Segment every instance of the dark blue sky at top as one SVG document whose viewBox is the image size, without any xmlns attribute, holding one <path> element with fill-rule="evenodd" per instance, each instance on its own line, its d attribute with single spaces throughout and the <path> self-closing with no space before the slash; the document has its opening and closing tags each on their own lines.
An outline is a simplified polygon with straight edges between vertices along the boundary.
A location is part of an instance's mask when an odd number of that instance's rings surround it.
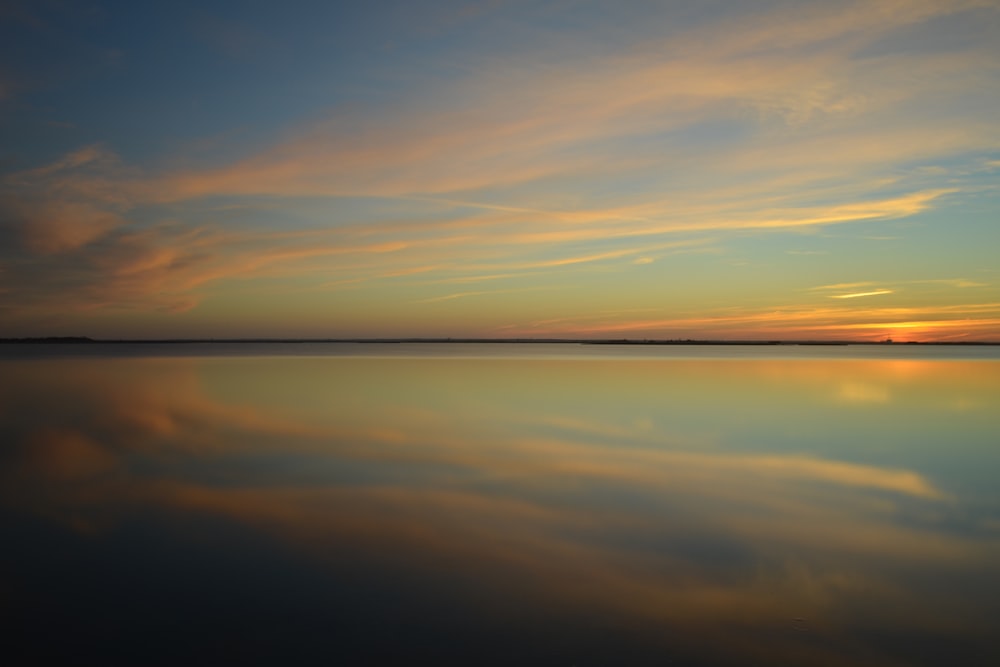
<svg viewBox="0 0 1000 667">
<path fill-rule="evenodd" d="M 357 23 L 367 19 L 356 10 L 358 3 L 303 3 L 301 11 L 311 13 L 315 20 L 306 21 L 276 3 L 109 3 L 69 7 L 51 2 L 8 12 L 3 29 L 2 58 L 12 94 L 3 109 L 4 159 L 23 167 L 65 152 L 67 144 L 87 144 L 115 136 L 114 149 L 126 158 L 140 160 L 151 153 L 170 153 L 171 143 L 270 128 L 319 105 L 334 105 L 362 92 L 355 76 L 360 60 L 385 58 L 383 46 L 371 44 L 367 50 L 357 43 Z M 231 17 L 235 4 L 241 5 L 239 20 Z"/>
<path fill-rule="evenodd" d="M 594 48 L 593 34 L 608 48 L 633 39 L 642 32 L 640 14 L 676 3 L 635 3 L 622 7 L 589 2 L 544 3 L 524 2 L 325 2 L 308 0 L 284 3 L 258 1 L 156 2 L 42 2 L 8 2 L 0 12 L 0 83 L 6 93 L 0 100 L 0 170 L 21 169 L 45 162 L 77 146 L 114 140 L 111 148 L 126 161 L 137 162 L 205 149 L 221 160 L 238 155 L 291 123 L 315 120 L 342 107 L 389 104 L 428 83 L 518 50 L 518 40 L 535 45 L 565 26 L 587 28 L 593 37 L 578 44 L 555 44 L 570 54 Z M 698 3 L 698 7 L 670 9 L 674 27 L 710 16 L 718 3 Z"/>
</svg>

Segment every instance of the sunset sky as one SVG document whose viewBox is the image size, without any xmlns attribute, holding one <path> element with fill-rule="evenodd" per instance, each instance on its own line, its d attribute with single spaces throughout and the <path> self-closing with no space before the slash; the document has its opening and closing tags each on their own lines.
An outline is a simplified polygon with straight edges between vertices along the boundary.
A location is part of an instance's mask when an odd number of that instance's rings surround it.
<svg viewBox="0 0 1000 667">
<path fill-rule="evenodd" d="M 512 337 L 931 340 L 1000 340 L 1000 0 L 626 1 L 134 2 L 0 1 L 0 336 L 85 335 L 96 337 Z"/>
</svg>

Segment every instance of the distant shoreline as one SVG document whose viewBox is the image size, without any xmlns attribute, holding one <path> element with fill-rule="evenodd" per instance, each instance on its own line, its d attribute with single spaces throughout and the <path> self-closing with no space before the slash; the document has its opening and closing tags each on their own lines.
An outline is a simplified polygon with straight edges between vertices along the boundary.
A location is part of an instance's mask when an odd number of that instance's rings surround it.
<svg viewBox="0 0 1000 667">
<path fill-rule="evenodd" d="M 436 344 L 561 344 L 654 346 L 840 346 L 857 345 L 880 346 L 999 346 L 1000 341 L 919 341 L 903 342 L 881 341 L 766 340 L 630 339 L 525 338 L 193 338 L 163 339 L 97 339 L 79 336 L 61 337 L 34 337 L 0 338 L 0 344 L 126 344 L 130 345 L 157 344 L 300 344 L 304 343 L 341 344 L 399 344 L 403 343 Z"/>
</svg>

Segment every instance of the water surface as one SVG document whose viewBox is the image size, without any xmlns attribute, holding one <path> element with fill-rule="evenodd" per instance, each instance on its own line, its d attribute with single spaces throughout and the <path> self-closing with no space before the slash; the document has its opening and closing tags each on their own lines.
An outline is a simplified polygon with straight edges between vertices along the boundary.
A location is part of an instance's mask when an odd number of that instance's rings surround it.
<svg viewBox="0 0 1000 667">
<path fill-rule="evenodd" d="M 215 663 L 645 665 L 1000 665 L 1000 486 L 1000 349 L 897 346 L 665 348 L 564 345 L 360 345 L 192 346 L 51 346 L 0 350 L 0 508 L 6 539 L 0 562 L 0 607 L 14 664 L 37 664 L 44 659 L 111 664 Z"/>
</svg>

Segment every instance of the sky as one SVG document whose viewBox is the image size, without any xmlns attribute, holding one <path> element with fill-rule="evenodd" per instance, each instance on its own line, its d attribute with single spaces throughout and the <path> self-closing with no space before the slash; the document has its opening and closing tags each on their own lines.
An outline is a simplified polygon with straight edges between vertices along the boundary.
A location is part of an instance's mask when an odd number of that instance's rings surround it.
<svg viewBox="0 0 1000 667">
<path fill-rule="evenodd" d="M 261 2 L 212 0 L 157 2 L 0 0 L 0 336 L 84 335 L 99 338 L 226 337 L 535 337 L 764 340 L 797 339 L 1000 341 L 1000 0 L 506 1 Z"/>
</svg>

